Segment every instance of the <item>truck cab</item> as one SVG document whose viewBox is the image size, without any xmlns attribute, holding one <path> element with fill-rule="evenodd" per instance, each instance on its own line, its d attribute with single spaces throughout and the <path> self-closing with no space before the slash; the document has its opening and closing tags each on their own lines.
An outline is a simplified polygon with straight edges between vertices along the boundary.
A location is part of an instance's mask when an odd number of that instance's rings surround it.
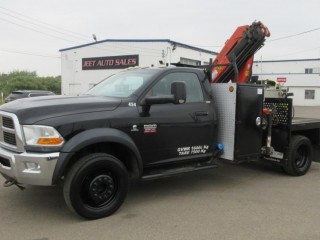
<svg viewBox="0 0 320 240">
<path fill-rule="evenodd" d="M 33 98 L 13 101 L 0 107 L 1 118 L 0 147 L 0 171 L 9 184 L 56 185 L 59 181 L 64 180 L 64 194 L 67 205 L 80 215 L 89 218 L 97 218 L 112 214 L 124 199 L 128 186 L 129 177 L 148 179 L 189 171 L 212 168 L 216 165 L 211 161 L 215 147 L 217 120 L 210 83 L 202 69 L 167 67 L 129 70 L 116 74 L 106 79 L 82 96 L 58 96 Z"/>
<path fill-rule="evenodd" d="M 181 68 L 151 69 L 133 71 L 129 71 L 110 77 L 110 79 L 90 90 L 87 94 L 97 95 L 101 96 L 110 95 L 105 89 L 110 89 L 110 81 L 115 89 L 113 98 L 121 95 L 122 99 L 118 110 L 114 111 L 109 118 L 110 128 L 117 129 L 128 135 L 134 142 L 141 156 L 143 168 L 151 168 L 154 166 L 163 166 L 177 164 L 195 159 L 202 158 L 206 160 L 210 158 L 213 146 L 214 139 L 213 130 L 216 124 L 215 110 L 212 106 L 212 102 L 210 98 L 210 86 L 204 75 L 203 71 L 195 69 Z M 178 93 L 172 88 L 175 84 L 183 83 L 183 98 L 176 100 L 174 98 Z M 191 147 L 198 147 L 198 151 L 192 151 Z M 190 147 L 190 151 L 180 151 Z M 206 84 L 202 84 L 205 80 Z"/>
</svg>

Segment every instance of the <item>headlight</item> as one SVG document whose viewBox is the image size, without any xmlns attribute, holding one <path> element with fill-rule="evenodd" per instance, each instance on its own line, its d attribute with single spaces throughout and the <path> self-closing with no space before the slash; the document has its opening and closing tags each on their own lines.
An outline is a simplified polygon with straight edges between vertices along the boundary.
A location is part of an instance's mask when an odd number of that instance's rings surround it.
<svg viewBox="0 0 320 240">
<path fill-rule="evenodd" d="M 55 128 L 47 126 L 31 125 L 24 125 L 23 128 L 24 136 L 26 145 L 35 146 L 60 146 L 64 143 L 64 139 L 63 138 Z"/>
</svg>

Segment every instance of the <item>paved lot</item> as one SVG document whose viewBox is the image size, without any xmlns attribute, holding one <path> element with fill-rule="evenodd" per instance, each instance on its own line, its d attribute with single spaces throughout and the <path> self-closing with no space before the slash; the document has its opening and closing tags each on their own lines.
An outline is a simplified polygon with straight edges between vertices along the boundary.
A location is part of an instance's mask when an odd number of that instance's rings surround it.
<svg viewBox="0 0 320 240">
<path fill-rule="evenodd" d="M 184 239 L 216 239 L 263 240 L 286 239 L 291 240 L 320 239 L 320 163 L 314 163 L 308 174 L 302 177 L 291 177 L 283 174 L 281 170 L 264 164 L 250 163 L 239 165 L 233 165 L 221 162 L 218 169 L 145 182 L 137 181 L 132 183 L 127 199 L 119 211 L 111 217 L 93 221 L 86 221 L 72 214 L 64 204 L 61 188 L 29 187 L 24 192 L 15 187 L 4 188 L 0 185 L 0 240 L 6 240 L 93 239 Z M 0 184 L 4 181 L 0 176 Z"/>
<path fill-rule="evenodd" d="M 221 164 L 219 169 L 145 182 L 133 182 L 129 194 L 122 208 L 115 214 L 108 218 L 92 221 L 85 221 L 69 212 L 63 201 L 61 188 L 30 187 L 23 192 L 16 187 L 6 188 L 0 187 L 0 231 L 2 240 L 11 239 L 35 240 L 56 239 L 191 239 L 236 239 L 255 240 L 286 239 L 290 240 L 313 239 L 320 239 L 319 219 L 320 215 L 320 163 L 314 163 L 309 173 L 302 177 L 290 177 L 285 175 L 278 169 L 255 163 L 239 165 Z"/>
</svg>

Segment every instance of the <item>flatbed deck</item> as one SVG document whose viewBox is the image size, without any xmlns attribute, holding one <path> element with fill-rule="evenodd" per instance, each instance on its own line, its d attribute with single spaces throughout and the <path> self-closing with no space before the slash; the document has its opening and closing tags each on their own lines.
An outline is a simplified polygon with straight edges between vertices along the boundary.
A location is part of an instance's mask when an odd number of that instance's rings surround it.
<svg viewBox="0 0 320 240">
<path fill-rule="evenodd" d="M 312 118 L 305 118 L 297 117 L 292 119 L 292 124 L 291 129 L 292 131 L 305 130 L 316 129 L 320 129 L 320 119 Z"/>
</svg>

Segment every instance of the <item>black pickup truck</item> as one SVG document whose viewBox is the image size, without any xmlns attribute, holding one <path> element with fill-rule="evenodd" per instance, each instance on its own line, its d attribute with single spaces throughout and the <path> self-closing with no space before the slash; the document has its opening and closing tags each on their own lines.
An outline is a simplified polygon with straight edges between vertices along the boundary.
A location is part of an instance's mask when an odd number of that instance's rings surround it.
<svg viewBox="0 0 320 240">
<path fill-rule="evenodd" d="M 278 122 L 269 128 L 263 113 L 265 103 L 263 86 L 246 84 L 221 84 L 223 91 L 211 85 L 205 72 L 201 69 L 178 67 L 168 67 L 128 70 L 114 75 L 106 79 L 82 96 L 52 96 L 18 100 L 0 106 L 0 171 L 6 180 L 5 186 L 25 184 L 51 186 L 62 182 L 65 201 L 69 208 L 81 216 L 90 219 L 105 217 L 115 212 L 125 200 L 130 178 L 151 179 L 191 171 L 207 169 L 216 167 L 214 160 L 219 157 L 229 160 L 245 161 L 249 160 L 266 159 L 282 166 L 285 171 L 292 175 L 302 175 L 307 172 L 312 161 L 312 144 L 319 144 L 319 122 L 306 123 L 295 125 L 291 123 L 290 99 L 272 100 L 269 106 Z M 275 138 L 274 145 L 270 145 L 271 137 Z M 285 117 L 279 116 L 285 111 Z"/>
</svg>

